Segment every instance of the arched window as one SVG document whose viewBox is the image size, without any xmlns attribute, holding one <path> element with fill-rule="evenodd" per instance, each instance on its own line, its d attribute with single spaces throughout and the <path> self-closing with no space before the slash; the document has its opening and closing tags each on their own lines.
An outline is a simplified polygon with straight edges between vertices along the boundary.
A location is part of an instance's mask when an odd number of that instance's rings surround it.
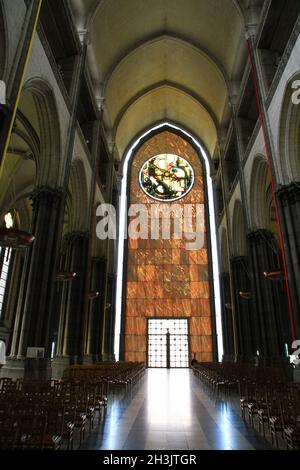
<svg viewBox="0 0 300 470">
<path fill-rule="evenodd" d="M 116 296 L 115 342 L 114 347 L 116 359 L 123 356 L 128 360 L 147 361 L 147 344 L 150 325 L 148 318 L 189 319 L 189 338 L 192 351 L 197 353 L 201 360 L 212 360 L 212 340 L 213 334 L 218 345 L 218 355 L 221 360 L 223 353 L 219 276 L 214 201 L 209 159 L 199 143 L 187 132 L 169 123 L 163 123 L 154 127 L 138 138 L 124 158 L 119 224 L 118 270 Z M 192 217 L 188 220 L 194 224 L 197 204 L 203 205 L 205 220 L 201 226 L 204 233 L 209 229 L 209 234 L 202 248 L 189 251 L 185 246 L 185 240 L 177 238 L 174 231 L 170 238 L 162 234 L 161 225 L 152 237 L 153 223 L 166 221 L 170 214 L 170 227 L 173 231 L 183 206 L 192 205 Z M 136 239 L 130 235 L 131 216 L 127 217 L 128 205 L 144 205 L 140 212 L 148 215 L 148 224 L 144 224 L 150 237 Z M 169 205 L 162 218 L 155 211 L 162 211 L 167 201 Z M 176 207 L 172 213 L 172 204 L 175 200 Z M 217 329 L 212 329 L 212 319 Z M 200 234 L 200 229 L 194 232 Z"/>
</svg>

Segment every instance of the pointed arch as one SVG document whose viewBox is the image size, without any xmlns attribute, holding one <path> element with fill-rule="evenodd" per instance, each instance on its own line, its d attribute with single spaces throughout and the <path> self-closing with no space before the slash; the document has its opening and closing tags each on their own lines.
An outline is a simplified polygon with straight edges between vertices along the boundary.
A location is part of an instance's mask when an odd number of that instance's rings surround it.
<svg viewBox="0 0 300 470">
<path fill-rule="evenodd" d="M 293 181 L 300 181 L 300 105 L 294 104 L 293 95 L 296 91 L 293 85 L 296 81 L 300 84 L 300 71 L 289 80 L 286 86 L 281 112 L 279 139 L 279 154 L 280 168 L 282 176 L 282 180 L 284 184 L 288 184 Z"/>
<path fill-rule="evenodd" d="M 37 169 L 36 186 L 47 185 L 51 187 L 57 187 L 59 183 L 59 178 L 61 170 L 61 133 L 59 117 L 54 93 L 51 87 L 45 80 L 38 78 L 33 78 L 24 84 L 22 95 L 28 94 L 32 95 L 39 128 L 40 142 L 40 151 L 37 160 Z M 22 96 L 20 102 L 22 104 Z"/>
<path fill-rule="evenodd" d="M 223 349 L 220 296 L 219 273 L 215 211 L 212 181 L 210 174 L 210 159 L 197 139 L 183 128 L 166 121 L 159 125 L 150 127 L 148 132 L 140 133 L 136 138 L 131 147 L 124 152 L 122 160 L 123 177 L 121 185 L 121 191 L 119 215 L 119 234 L 117 278 L 116 300 L 115 339 L 115 355 L 118 360 L 119 356 L 120 346 L 124 333 L 124 313 L 123 309 L 124 303 L 124 288 L 123 281 L 124 277 L 125 249 L 124 243 L 126 231 L 128 174 L 130 170 L 130 163 L 134 153 L 141 144 L 145 140 L 155 133 L 167 129 L 180 135 L 186 140 L 192 144 L 203 160 L 205 168 L 205 175 L 207 186 L 207 193 L 208 213 L 210 230 L 207 236 L 211 254 L 212 266 L 212 273 L 211 284 L 214 309 L 214 322 L 216 326 L 216 333 L 215 342 L 218 346 L 218 358 L 222 359 Z"/>
</svg>

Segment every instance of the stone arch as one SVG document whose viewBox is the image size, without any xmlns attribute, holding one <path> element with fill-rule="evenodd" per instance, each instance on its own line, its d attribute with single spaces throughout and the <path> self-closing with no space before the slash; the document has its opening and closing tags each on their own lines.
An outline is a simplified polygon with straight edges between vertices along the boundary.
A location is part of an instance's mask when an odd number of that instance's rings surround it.
<svg viewBox="0 0 300 470">
<path fill-rule="evenodd" d="M 32 78 L 25 85 L 22 92 L 23 98 L 28 94 L 31 94 L 34 102 L 38 125 L 39 127 L 40 151 L 37 157 L 37 165 L 36 186 L 42 186 L 46 185 L 54 188 L 58 186 L 61 167 L 61 131 L 55 96 L 53 90 L 46 81 L 39 78 Z M 22 95 L 21 97 L 20 104 L 22 103 Z"/>
<path fill-rule="evenodd" d="M 293 181 L 300 181 L 300 105 L 293 102 L 293 95 L 296 91 L 293 85 L 297 80 L 300 85 L 300 71 L 288 81 L 286 88 L 280 115 L 279 144 L 279 157 L 282 180 L 283 184 L 288 184 Z"/>
<path fill-rule="evenodd" d="M 193 145 L 193 141 L 197 140 L 200 144 L 206 155 L 208 159 L 209 169 L 209 176 L 215 175 L 215 170 L 211 154 L 208 149 L 203 140 L 188 127 L 183 125 L 179 122 L 173 120 L 167 119 L 169 120 L 164 119 L 153 122 L 152 124 L 145 127 L 139 132 L 137 136 L 130 140 L 125 149 L 122 155 L 120 163 L 120 170 L 122 173 L 125 162 L 125 158 L 137 139 L 139 139 L 140 143 L 148 140 L 148 136 L 144 137 L 141 136 L 149 134 L 147 133 L 153 129 L 156 129 L 152 132 L 153 136 L 156 133 L 161 133 L 163 129 L 167 130 L 171 128 L 174 133 L 178 133 L 178 135 L 182 135 L 182 129 L 185 134 L 185 139 Z M 186 136 L 189 135 L 190 137 Z M 200 154 L 201 157 L 201 151 Z"/>
<path fill-rule="evenodd" d="M 69 220 L 69 225 L 70 231 L 84 231 L 87 229 L 88 213 L 88 205 L 87 182 L 86 174 L 84 166 L 82 161 L 78 159 L 75 159 L 71 167 L 70 179 L 69 186 L 70 197 Z"/>
<path fill-rule="evenodd" d="M 234 256 L 245 256 L 247 248 L 246 241 L 246 228 L 243 211 L 242 204 L 240 200 L 236 200 L 235 202 L 232 221 L 233 246 L 233 252 Z"/>
<path fill-rule="evenodd" d="M 254 160 L 251 173 L 250 187 L 249 198 L 249 205 L 251 214 L 251 218 L 253 229 L 264 229 L 268 228 L 268 217 L 266 203 L 266 193 L 270 183 L 269 175 L 269 171 L 268 164 L 266 158 L 262 155 L 257 155 Z"/>
<path fill-rule="evenodd" d="M 265 229 L 273 233 L 276 239 L 278 240 L 279 236 L 272 188 L 269 173 L 269 167 L 266 158 L 259 154 L 254 160 L 251 177 L 249 200 L 250 206 L 249 204 L 251 215 L 252 229 L 257 230 Z"/>
</svg>

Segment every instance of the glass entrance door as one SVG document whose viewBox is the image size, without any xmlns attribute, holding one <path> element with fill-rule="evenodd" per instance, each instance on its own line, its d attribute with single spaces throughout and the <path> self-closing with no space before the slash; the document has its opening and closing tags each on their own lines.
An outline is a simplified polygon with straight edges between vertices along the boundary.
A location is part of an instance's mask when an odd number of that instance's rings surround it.
<svg viewBox="0 0 300 470">
<path fill-rule="evenodd" d="M 153 368 L 185 368 L 189 367 L 189 354 L 188 331 L 188 319 L 148 319 L 148 367 Z"/>
</svg>

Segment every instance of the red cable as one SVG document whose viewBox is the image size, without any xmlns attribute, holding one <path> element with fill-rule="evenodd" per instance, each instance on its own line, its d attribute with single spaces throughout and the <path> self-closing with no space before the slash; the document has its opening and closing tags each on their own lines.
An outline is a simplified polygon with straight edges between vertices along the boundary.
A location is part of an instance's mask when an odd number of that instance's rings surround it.
<svg viewBox="0 0 300 470">
<path fill-rule="evenodd" d="M 267 140 L 262 108 L 261 99 L 259 92 L 255 66 L 254 63 L 253 55 L 251 38 L 247 38 L 247 42 L 251 68 L 254 86 L 259 113 L 261 125 L 264 141 L 266 152 L 267 159 L 268 163 L 268 170 L 271 183 L 272 193 L 274 202 L 277 226 L 279 235 L 280 245 L 282 256 L 285 279 L 287 294 L 289 309 L 289 313 L 291 328 L 292 338 L 294 342 L 295 339 L 295 329 L 293 315 L 293 311 L 290 288 L 289 284 L 287 266 L 284 248 L 283 238 L 279 215 L 279 211 L 277 202 L 275 184 L 271 167 L 271 159 L 269 146 Z"/>
</svg>

